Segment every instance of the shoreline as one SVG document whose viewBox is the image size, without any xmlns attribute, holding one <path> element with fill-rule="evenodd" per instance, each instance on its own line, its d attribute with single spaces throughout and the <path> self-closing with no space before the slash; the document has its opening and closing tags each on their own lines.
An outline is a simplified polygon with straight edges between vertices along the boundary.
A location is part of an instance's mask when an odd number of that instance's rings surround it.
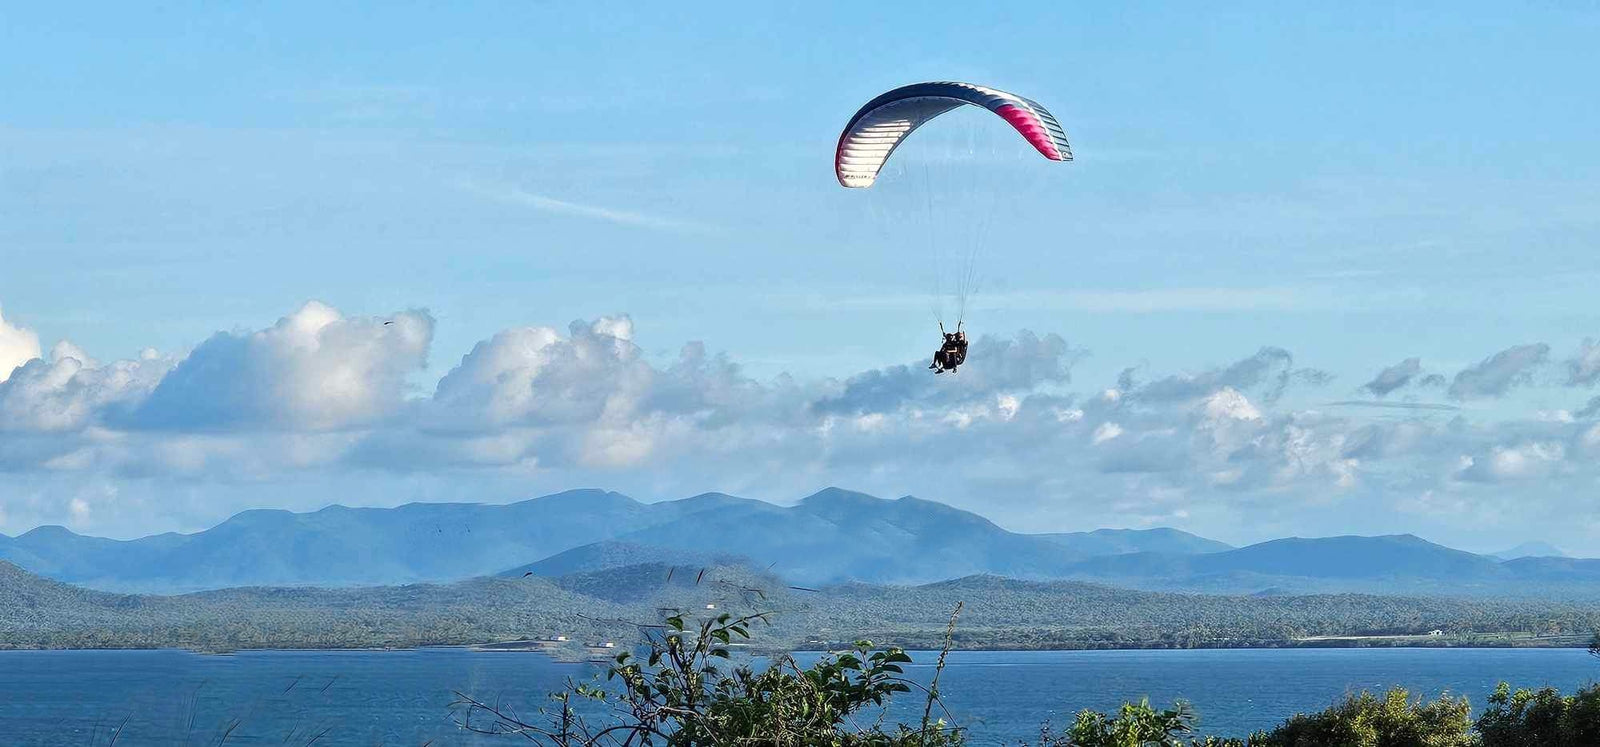
<svg viewBox="0 0 1600 747">
<path fill-rule="evenodd" d="M 1472 650 L 1555 649 L 1586 649 L 1590 646 L 1588 636 L 1557 636 L 1511 639 L 1501 642 L 1477 640 L 1454 642 L 1401 641 L 1377 637 L 1354 636 L 1254 642 L 1239 644 L 1173 646 L 1153 642 L 1149 645 L 1053 645 L 1026 647 L 973 645 L 952 648 L 951 652 L 1152 651 L 1194 651 L 1316 649 L 1457 649 Z M 73 652 L 172 651 L 211 656 L 227 656 L 242 653 L 385 653 L 461 649 L 475 653 L 514 654 L 538 654 L 569 663 L 592 663 L 609 659 L 566 660 L 548 647 L 507 645 L 521 642 L 423 644 L 406 646 L 252 647 L 211 650 L 178 646 L 56 647 L 0 646 L 0 655 L 12 652 Z M 803 645 L 792 647 L 771 647 L 752 652 L 762 656 L 780 653 L 823 653 L 847 651 L 848 647 Z M 938 648 L 918 647 L 901 647 L 909 653 L 938 652 Z"/>
</svg>

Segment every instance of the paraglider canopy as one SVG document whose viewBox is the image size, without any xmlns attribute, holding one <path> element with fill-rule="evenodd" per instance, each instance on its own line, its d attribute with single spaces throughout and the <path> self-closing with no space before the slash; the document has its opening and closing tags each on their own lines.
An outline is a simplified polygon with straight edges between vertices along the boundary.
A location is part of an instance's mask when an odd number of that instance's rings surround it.
<svg viewBox="0 0 1600 747">
<path fill-rule="evenodd" d="M 835 170 L 839 183 L 846 188 L 870 188 L 894 151 L 910 134 L 924 123 L 956 108 L 969 105 L 987 109 L 1004 119 L 1043 156 L 1053 161 L 1071 161 L 1072 154 L 1064 131 L 1053 115 L 1036 102 L 993 88 L 958 82 L 929 82 L 900 87 L 876 97 L 857 112 L 841 134 L 836 151 Z"/>
<path fill-rule="evenodd" d="M 959 332 L 980 280 L 979 256 L 991 245 L 1005 243 L 1023 227 L 1037 223 L 1039 191 L 1030 180 L 1042 178 L 1041 164 L 1073 160 L 1066 134 L 1054 116 L 1036 101 L 993 88 L 960 82 L 926 82 L 900 87 L 872 98 L 853 115 L 838 138 L 834 164 L 839 185 L 862 193 L 856 202 L 873 214 L 863 225 L 878 229 L 872 245 L 907 257 L 907 269 L 930 275 L 932 312 L 942 329 L 948 319 Z M 955 370 L 956 351 L 942 351 L 933 368 Z M 946 301 L 953 302 L 954 315 L 946 316 Z M 931 123 L 914 141 L 910 134 Z"/>
</svg>

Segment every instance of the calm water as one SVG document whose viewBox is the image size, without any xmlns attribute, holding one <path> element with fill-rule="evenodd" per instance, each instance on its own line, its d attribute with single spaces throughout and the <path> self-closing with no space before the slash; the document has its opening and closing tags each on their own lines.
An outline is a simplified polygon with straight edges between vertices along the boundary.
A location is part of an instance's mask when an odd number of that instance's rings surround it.
<svg viewBox="0 0 1600 747">
<path fill-rule="evenodd" d="M 570 677 L 583 680 L 595 672 L 587 665 L 559 664 L 537 654 L 437 649 L 401 652 L 257 652 L 215 657 L 174 651 L 0 652 L 0 742 L 9 745 L 105 745 L 107 732 L 128 717 L 120 745 L 211 744 L 237 721 L 228 744 L 303 744 L 322 733 L 316 744 L 390 745 L 519 744 L 518 738 L 472 739 L 451 724 L 448 708 L 455 689 L 526 706 Z M 1030 652 L 956 652 L 951 655 L 942 686 L 952 710 L 980 744 L 1009 744 L 1034 735 L 1046 717 L 1062 723 L 1081 707 L 1107 709 L 1146 696 L 1161 706 L 1181 697 L 1195 704 L 1207 733 L 1239 735 L 1275 724 L 1296 711 L 1322 709 L 1347 692 L 1398 685 L 1432 696 L 1444 691 L 1467 694 L 1478 707 L 1500 678 L 1522 686 L 1552 685 L 1569 691 L 1600 677 L 1600 662 L 1580 650 L 1415 649 L 1321 650 Z M 932 673 L 926 662 L 909 670 L 919 680 Z"/>
</svg>

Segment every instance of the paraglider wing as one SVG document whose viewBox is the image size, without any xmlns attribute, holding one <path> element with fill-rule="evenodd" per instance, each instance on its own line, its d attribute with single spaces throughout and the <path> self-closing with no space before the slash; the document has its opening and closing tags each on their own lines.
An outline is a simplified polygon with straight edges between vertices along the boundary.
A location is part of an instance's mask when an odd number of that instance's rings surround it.
<svg viewBox="0 0 1600 747">
<path fill-rule="evenodd" d="M 842 186 L 852 188 L 870 187 L 894 150 L 919 126 L 964 104 L 988 109 L 1007 121 L 1044 157 L 1057 161 L 1070 161 L 1072 156 L 1064 130 L 1046 109 L 1033 101 L 996 89 L 959 82 L 932 82 L 904 86 L 878 96 L 858 111 L 841 134 L 836 153 L 836 176 Z"/>
</svg>

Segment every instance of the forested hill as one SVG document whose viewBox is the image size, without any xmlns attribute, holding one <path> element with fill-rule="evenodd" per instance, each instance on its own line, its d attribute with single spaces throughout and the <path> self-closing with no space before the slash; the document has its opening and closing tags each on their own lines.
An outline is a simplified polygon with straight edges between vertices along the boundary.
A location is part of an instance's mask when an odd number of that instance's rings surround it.
<svg viewBox="0 0 1600 747">
<path fill-rule="evenodd" d="M 1407 635 L 1442 629 L 1457 637 L 1476 633 L 1579 634 L 1600 628 L 1600 605 L 1340 595 L 1249 597 L 1188 595 L 1124 590 L 1076 582 L 1032 582 L 981 575 L 914 587 L 843 583 L 811 591 L 791 588 L 775 577 L 745 568 L 641 564 L 553 577 L 483 578 L 456 583 L 343 589 L 245 588 L 170 596 L 127 595 L 85 590 L 39 577 L 0 560 L 0 645 L 30 647 L 185 647 L 208 650 L 262 647 L 337 647 L 463 644 L 563 635 L 577 642 L 629 641 L 669 610 L 698 615 L 771 611 L 771 625 L 760 627 L 762 642 L 780 647 L 833 644 L 862 637 L 910 646 L 937 643 L 957 602 L 962 604 L 957 644 L 966 647 L 1201 646 L 1292 645 L 1306 636 Z"/>
</svg>

